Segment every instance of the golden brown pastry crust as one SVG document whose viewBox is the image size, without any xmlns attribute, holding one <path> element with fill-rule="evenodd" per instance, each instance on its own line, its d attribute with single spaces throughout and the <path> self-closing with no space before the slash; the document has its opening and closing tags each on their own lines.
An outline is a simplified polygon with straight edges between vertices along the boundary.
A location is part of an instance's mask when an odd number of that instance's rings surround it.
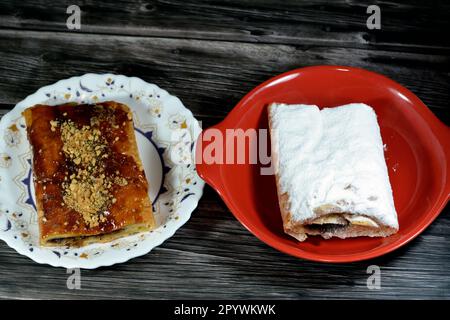
<svg viewBox="0 0 450 320">
<path fill-rule="evenodd" d="M 66 245 L 81 246 L 96 242 L 105 242 L 131 234 L 152 229 L 155 225 L 151 204 L 148 194 L 148 185 L 138 151 L 134 131 L 131 112 L 127 106 L 116 102 L 105 102 L 92 105 L 83 105 L 65 104 L 56 106 L 36 105 L 27 109 L 23 113 L 27 127 L 28 136 L 33 152 L 33 172 L 40 232 L 40 241 L 42 246 L 57 246 Z M 75 175 L 86 169 L 78 159 L 72 159 L 63 149 L 64 145 L 62 136 L 63 124 L 69 123 L 78 129 L 87 126 L 86 131 L 98 129 L 103 143 L 96 159 L 90 167 L 92 171 L 88 173 L 87 178 L 91 176 L 106 181 L 101 192 L 94 188 L 91 197 L 104 197 L 104 205 L 98 215 L 83 215 L 68 204 L 67 195 Z"/>
</svg>

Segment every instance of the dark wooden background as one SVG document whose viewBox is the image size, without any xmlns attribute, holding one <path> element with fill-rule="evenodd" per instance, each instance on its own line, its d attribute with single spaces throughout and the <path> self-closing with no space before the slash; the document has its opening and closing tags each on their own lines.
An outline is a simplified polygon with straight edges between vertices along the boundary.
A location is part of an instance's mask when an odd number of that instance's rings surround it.
<svg viewBox="0 0 450 320">
<path fill-rule="evenodd" d="M 408 1 L 403 4 L 389 1 L 281 1 L 277 0 L 251 1 L 234 0 L 216 1 L 165 0 L 157 1 L 41 1 L 0 1 L 0 107 L 2 115 L 26 96 L 40 87 L 74 75 L 110 72 L 138 77 L 157 84 L 180 98 L 207 127 L 221 120 L 246 92 L 261 82 L 277 74 L 299 67 L 323 64 L 337 64 L 361 67 L 381 73 L 399 82 L 417 94 L 443 122 L 449 125 L 450 39 L 447 31 L 450 19 L 450 3 L 445 1 Z M 450 298 L 450 209 L 449 205 L 431 226 L 410 244 L 386 256 L 365 262 L 337 265 L 315 263 L 297 259 L 278 252 L 259 241 L 237 222 L 211 187 L 206 187 L 204 196 L 189 222 L 170 239 L 149 254 L 124 264 L 82 272 L 82 290 L 66 289 L 67 270 L 36 264 L 0 242 L 0 298 L 221 298 Z M 81 31 L 71 31 L 66 28 L 66 7 L 75 3 L 82 8 Z M 366 7 L 372 3 L 381 7 L 382 29 L 374 31 L 366 29 Z M 382 272 L 382 290 L 368 290 L 366 268 L 372 264 L 380 265 Z"/>
</svg>

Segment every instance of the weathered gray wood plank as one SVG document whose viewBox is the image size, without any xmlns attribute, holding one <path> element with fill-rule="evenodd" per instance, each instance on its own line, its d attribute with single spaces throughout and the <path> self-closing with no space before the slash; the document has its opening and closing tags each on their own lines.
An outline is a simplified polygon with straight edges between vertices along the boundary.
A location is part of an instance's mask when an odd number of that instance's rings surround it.
<svg viewBox="0 0 450 320">
<path fill-rule="evenodd" d="M 95 35 L 91 34 L 71 34 L 48 32 L 25 32 L 6 30 L 0 30 L 0 51 L 2 55 L 0 62 L 0 104 L 14 104 L 40 87 L 64 78 L 89 72 L 97 73 L 110 72 L 141 77 L 146 81 L 155 83 L 181 98 L 185 105 L 199 115 L 225 116 L 242 97 L 246 93 L 259 83 L 279 73 L 303 66 L 325 64 L 337 64 L 361 67 L 384 74 L 403 84 L 415 93 L 432 109 L 447 108 L 449 97 L 448 89 L 450 85 L 450 59 L 448 55 L 439 55 L 377 51 L 362 49 L 313 46 L 302 46 L 240 43 L 214 41 Z"/>
<path fill-rule="evenodd" d="M 438 36 L 448 24 L 450 7 L 447 1 L 411 1 L 400 3 L 393 1 L 326 1 L 322 0 L 306 1 L 291 0 L 287 1 L 270 0 L 250 1 L 233 0 L 229 1 L 162 0 L 156 1 L 85 1 L 77 1 L 82 11 L 82 27 L 80 32 L 181 38 L 192 39 L 219 39 L 231 41 L 260 42 L 304 45 L 311 44 L 373 48 L 387 48 L 395 50 L 412 51 L 448 50 L 450 46 L 450 38 Z M 49 1 L 18 1 L 10 0 L 0 2 L 0 27 L 36 30 L 66 31 L 67 7 L 70 3 Z M 366 12 L 368 5 L 380 5 L 382 16 L 382 31 L 367 30 L 366 21 L 369 16 Z"/>
<path fill-rule="evenodd" d="M 262 243 L 245 230 L 231 215 L 215 193 L 207 186 L 205 195 L 190 221 L 177 232 L 175 236 L 149 254 L 121 265 L 90 271 L 82 270 L 82 290 L 67 290 L 66 285 L 67 275 L 64 269 L 38 265 L 26 258 L 19 255 L 2 243 L 0 249 L 0 298 L 59 298 L 63 299 L 86 298 L 216 298 L 272 298 L 276 299 L 299 298 L 389 298 L 397 299 L 410 298 L 450 298 L 450 280 L 447 275 L 450 256 L 448 245 L 450 229 L 450 209 L 446 209 L 441 215 L 422 235 L 407 246 L 391 254 L 371 261 L 340 265 L 320 264 L 296 259 L 278 252 Z M 366 286 L 367 277 L 366 268 L 373 264 L 380 265 L 382 274 L 382 290 L 369 290 Z"/>
</svg>

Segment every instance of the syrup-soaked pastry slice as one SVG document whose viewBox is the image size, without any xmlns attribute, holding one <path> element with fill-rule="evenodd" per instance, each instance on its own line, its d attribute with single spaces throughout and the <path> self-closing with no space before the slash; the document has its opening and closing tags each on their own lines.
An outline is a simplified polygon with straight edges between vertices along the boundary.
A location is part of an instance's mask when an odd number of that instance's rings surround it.
<svg viewBox="0 0 450 320">
<path fill-rule="evenodd" d="M 271 131 L 272 155 L 275 171 L 279 203 L 285 232 L 302 242 L 310 235 L 319 235 L 327 239 L 333 237 L 345 238 L 362 236 L 383 237 L 396 233 L 399 227 L 386 165 L 382 140 L 375 112 L 371 107 L 364 104 L 353 104 L 332 108 L 320 109 L 313 105 L 289 105 L 273 103 L 268 107 L 269 125 Z"/>
<path fill-rule="evenodd" d="M 118 238 L 153 229 L 155 225 L 151 202 L 148 195 L 149 188 L 138 152 L 134 131 L 131 111 L 126 105 L 115 102 L 103 102 L 91 105 L 64 104 L 55 106 L 39 105 L 32 106 L 23 112 L 26 123 L 28 136 L 33 152 L 33 173 L 40 232 L 40 243 L 44 246 L 81 246 L 93 243 L 110 241 Z"/>
</svg>

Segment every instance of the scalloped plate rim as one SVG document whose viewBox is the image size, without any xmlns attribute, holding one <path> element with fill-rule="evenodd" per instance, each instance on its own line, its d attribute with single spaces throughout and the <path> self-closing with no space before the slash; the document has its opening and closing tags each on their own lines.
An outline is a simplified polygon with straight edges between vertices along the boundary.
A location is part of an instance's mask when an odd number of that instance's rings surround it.
<svg viewBox="0 0 450 320">
<path fill-rule="evenodd" d="M 108 267 L 117 264 L 124 263 L 130 260 L 147 254 L 157 247 L 161 245 L 167 240 L 175 235 L 176 231 L 188 222 L 193 212 L 198 205 L 199 201 L 203 195 L 204 182 L 200 177 L 198 180 L 199 184 L 196 191 L 195 197 L 191 197 L 178 222 L 174 228 L 161 232 L 157 241 L 148 246 L 140 246 L 124 255 L 122 252 L 117 252 L 117 259 L 97 259 L 95 260 L 83 259 L 79 257 L 73 260 L 58 260 L 60 259 L 49 260 L 31 252 L 24 247 L 15 245 L 10 237 L 3 235 L 3 231 L 0 232 L 0 240 L 4 241 L 7 245 L 18 253 L 29 258 L 39 264 L 45 264 L 54 267 L 71 268 L 94 269 L 101 267 Z M 51 84 L 43 86 L 27 96 L 19 102 L 9 111 L 2 116 L 1 120 L 19 106 L 19 107 L 35 96 L 53 90 L 54 87 L 61 86 L 67 83 L 79 82 L 84 79 L 95 78 L 101 79 L 108 77 L 114 78 L 119 77 L 132 81 L 137 81 L 146 86 L 151 86 L 155 89 L 165 93 L 169 97 L 175 98 L 180 102 L 186 113 L 198 126 L 199 134 L 201 133 L 201 128 L 198 124 L 198 121 L 189 109 L 185 107 L 181 100 L 178 97 L 171 94 L 166 90 L 153 83 L 148 82 L 139 77 L 108 73 L 87 73 L 82 75 L 59 80 Z M 55 249 L 54 247 L 49 247 L 48 250 Z M 194 145 L 197 137 L 194 137 Z M 194 147 L 192 153 L 196 148 Z"/>
</svg>

